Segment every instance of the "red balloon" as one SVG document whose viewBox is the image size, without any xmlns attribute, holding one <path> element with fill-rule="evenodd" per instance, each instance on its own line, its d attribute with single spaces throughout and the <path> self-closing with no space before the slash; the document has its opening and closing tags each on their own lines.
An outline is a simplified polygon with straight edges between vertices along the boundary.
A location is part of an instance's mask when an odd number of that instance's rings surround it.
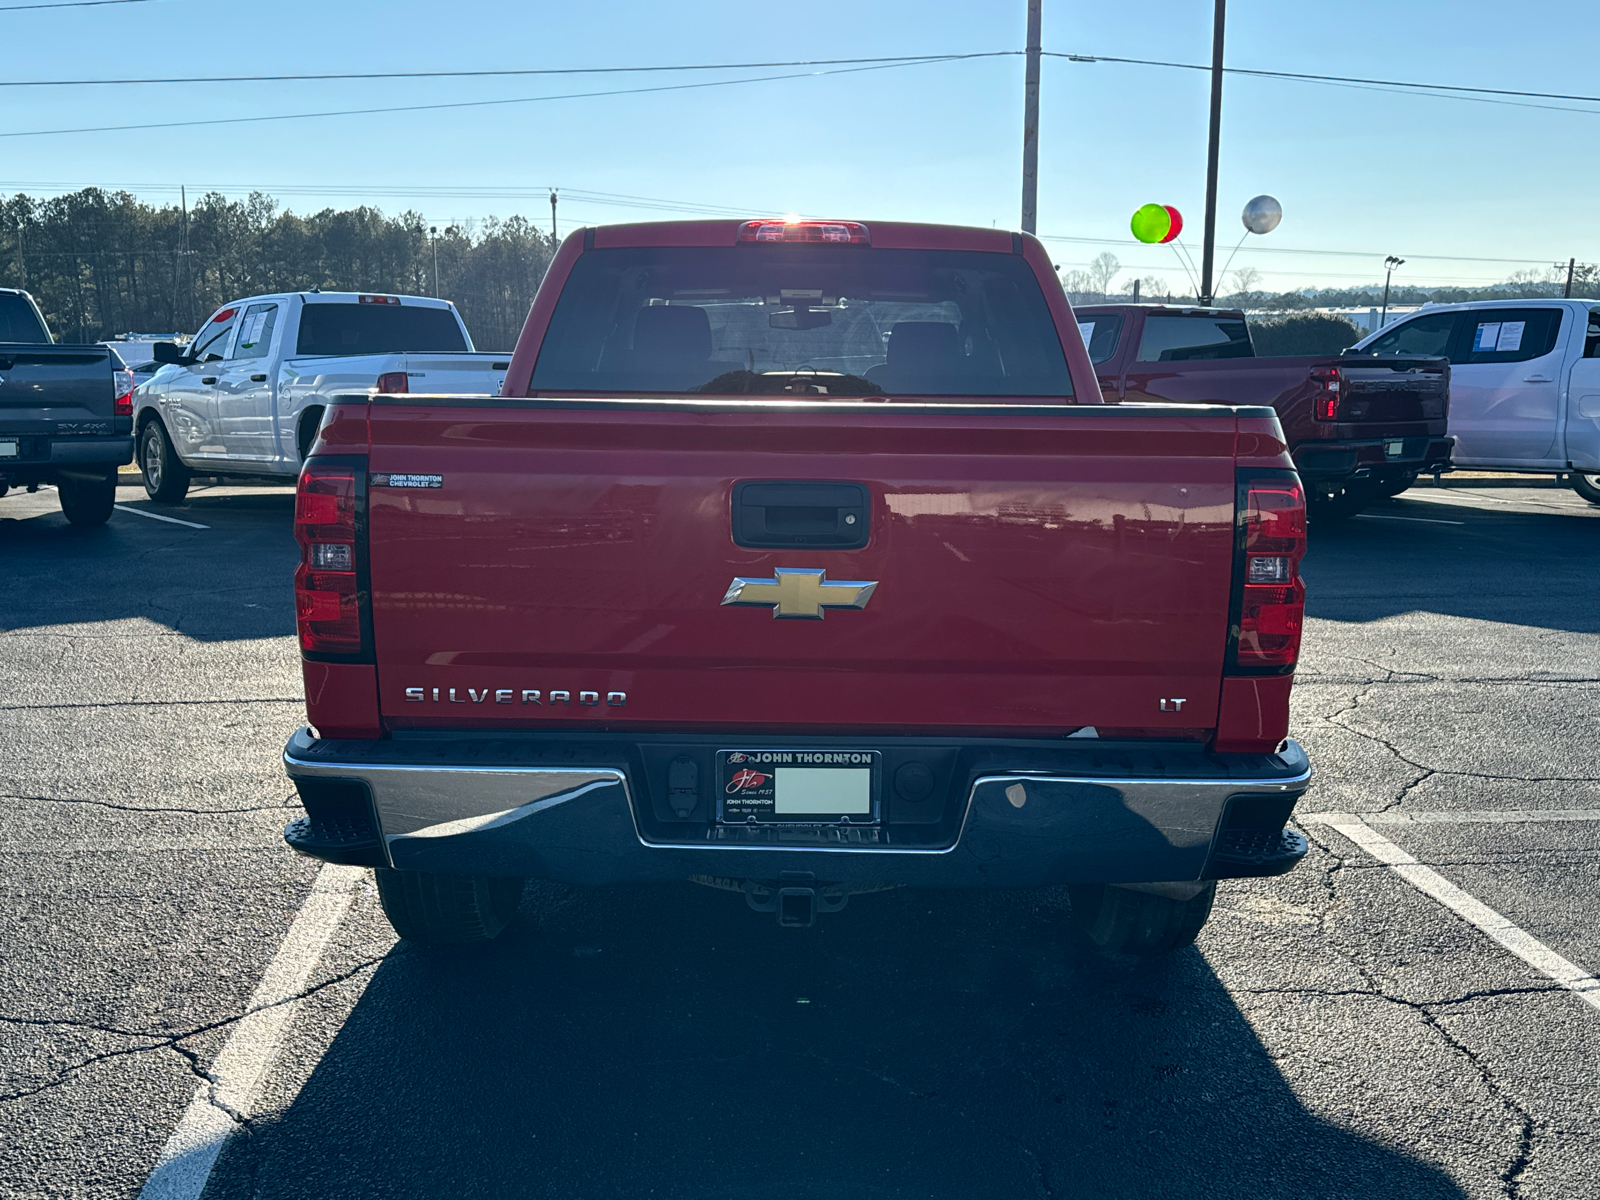
<svg viewBox="0 0 1600 1200">
<path fill-rule="evenodd" d="M 1179 210 L 1170 205 L 1163 205 L 1171 219 L 1171 228 L 1159 244 L 1165 244 L 1171 242 L 1181 234 L 1183 226 L 1183 219 Z"/>
</svg>

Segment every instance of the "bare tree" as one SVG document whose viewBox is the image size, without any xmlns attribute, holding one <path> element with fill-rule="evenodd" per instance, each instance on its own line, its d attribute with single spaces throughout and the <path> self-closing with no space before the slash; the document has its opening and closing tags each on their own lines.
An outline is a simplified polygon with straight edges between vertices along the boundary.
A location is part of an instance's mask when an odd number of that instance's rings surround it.
<svg viewBox="0 0 1600 1200">
<path fill-rule="evenodd" d="M 1104 296 L 1109 294 L 1112 281 L 1121 270 L 1120 260 L 1111 252 L 1102 252 L 1091 261 L 1085 274 L 1090 285 L 1090 290 Z"/>
</svg>

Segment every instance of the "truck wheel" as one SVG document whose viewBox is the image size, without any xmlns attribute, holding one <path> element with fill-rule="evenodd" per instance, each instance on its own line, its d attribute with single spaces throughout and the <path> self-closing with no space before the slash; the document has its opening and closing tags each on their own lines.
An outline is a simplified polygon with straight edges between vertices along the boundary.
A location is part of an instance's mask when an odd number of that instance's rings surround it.
<svg viewBox="0 0 1600 1200">
<path fill-rule="evenodd" d="M 309 456 L 320 426 L 323 410 L 319 408 L 310 408 L 303 414 L 297 432 L 297 446 L 302 465 Z"/>
<path fill-rule="evenodd" d="M 377 868 L 376 879 L 381 906 L 399 937 L 426 945 L 458 945 L 487 942 L 500 935 L 515 914 L 525 881 L 519 878 L 475 876 Z"/>
<path fill-rule="evenodd" d="M 116 497 L 116 480 L 114 476 L 104 480 L 63 480 L 57 487 L 59 503 L 64 514 L 70 523 L 77 526 L 96 526 L 104 524 L 112 513 Z"/>
<path fill-rule="evenodd" d="M 1190 899 L 1182 900 L 1110 885 L 1077 885 L 1068 887 L 1073 920 L 1100 949 L 1145 957 L 1169 953 L 1192 943 L 1209 917 L 1215 894 L 1215 883 L 1209 883 Z"/>
<path fill-rule="evenodd" d="M 1331 497 L 1321 493 L 1307 493 L 1307 513 L 1310 520 L 1327 522 L 1344 520 L 1355 515 L 1367 507 L 1375 497 L 1374 493 L 1365 489 L 1358 489 L 1352 486 Z"/>
<path fill-rule="evenodd" d="M 163 503 L 179 503 L 185 498 L 193 474 L 181 461 L 172 446 L 169 435 L 159 420 L 152 420 L 144 427 L 139 440 L 139 464 L 144 487 L 150 499 Z"/>
<path fill-rule="evenodd" d="M 1387 480 L 1378 485 L 1377 490 L 1380 495 L 1391 498 L 1398 496 L 1415 484 L 1418 477 L 1417 472 L 1408 472 L 1398 478 Z"/>
<path fill-rule="evenodd" d="M 1573 489 L 1585 499 L 1592 503 L 1600 504 L 1600 475 L 1575 473 L 1571 476 Z"/>
</svg>

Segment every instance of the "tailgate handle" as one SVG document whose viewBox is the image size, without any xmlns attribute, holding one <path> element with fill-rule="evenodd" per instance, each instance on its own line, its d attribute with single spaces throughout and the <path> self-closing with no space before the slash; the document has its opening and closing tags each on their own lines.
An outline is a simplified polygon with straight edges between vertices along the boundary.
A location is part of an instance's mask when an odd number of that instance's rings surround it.
<svg viewBox="0 0 1600 1200">
<path fill-rule="evenodd" d="M 871 494 L 866 484 L 830 481 L 745 481 L 734 484 L 732 504 L 732 533 L 735 544 L 749 548 L 776 548 L 793 547 L 854 549 L 866 546 L 870 532 Z"/>
</svg>

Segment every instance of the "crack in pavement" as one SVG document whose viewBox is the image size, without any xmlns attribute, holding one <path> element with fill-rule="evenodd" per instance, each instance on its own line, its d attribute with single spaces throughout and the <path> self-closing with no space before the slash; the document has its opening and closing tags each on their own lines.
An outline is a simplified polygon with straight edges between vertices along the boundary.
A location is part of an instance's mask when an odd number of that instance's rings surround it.
<svg viewBox="0 0 1600 1200">
<path fill-rule="evenodd" d="M 207 809 L 171 806 L 139 806 L 94 799 L 21 794 L 0 793 L 0 800 L 94 806 L 119 811 L 142 813 L 170 813 L 184 815 L 223 815 L 267 811 L 277 811 L 290 809 L 298 805 L 298 793 L 290 793 L 285 800 L 275 804 L 230 808 Z"/>
<path fill-rule="evenodd" d="M 114 1036 L 145 1040 L 147 1044 L 121 1048 L 92 1055 L 57 1071 L 54 1079 L 33 1088 L 0 1093 L 0 1104 L 26 1099 L 70 1082 L 80 1072 L 98 1063 L 135 1054 L 171 1049 L 192 1060 L 194 1072 L 213 1086 L 217 1081 L 199 1067 L 196 1052 L 178 1044 L 201 1035 L 233 1025 L 253 1014 L 296 1002 L 337 984 L 406 951 L 398 945 L 386 954 L 363 960 L 348 970 L 318 982 L 270 1004 L 251 1007 L 237 1014 L 175 1033 L 128 1030 L 108 1025 L 77 1019 L 23 1018 L 0 1015 L 0 1024 L 19 1026 L 84 1028 Z M 235 1118 L 243 1122 L 248 1118 Z"/>
</svg>

